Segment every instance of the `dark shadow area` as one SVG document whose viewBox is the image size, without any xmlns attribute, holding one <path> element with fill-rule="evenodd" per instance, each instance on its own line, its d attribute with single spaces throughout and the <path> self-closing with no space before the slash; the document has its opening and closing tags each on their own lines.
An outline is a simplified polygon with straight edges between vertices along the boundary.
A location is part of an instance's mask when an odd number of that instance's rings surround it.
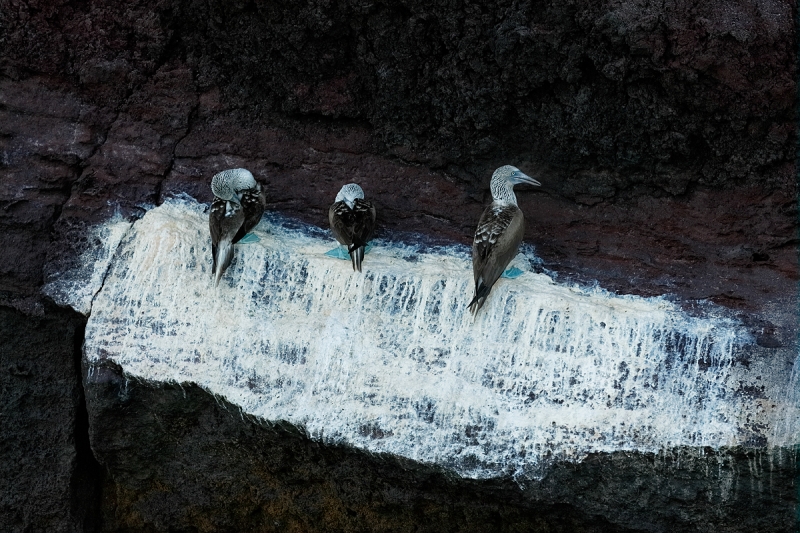
<svg viewBox="0 0 800 533">
<path fill-rule="evenodd" d="M 460 478 L 441 468 L 398 457 L 372 454 L 345 446 L 319 444 L 288 423 L 271 424 L 242 413 L 238 407 L 193 385 L 147 384 L 125 375 L 116 364 L 105 363 L 85 368 L 92 443 L 107 472 L 103 513 L 105 531 L 431 531 L 473 531 L 610 532 L 614 531 L 727 532 L 787 532 L 793 525 L 796 499 L 794 451 L 777 449 L 674 449 L 654 454 L 623 452 L 591 455 L 579 463 L 552 464 L 541 480 L 473 480 Z"/>
</svg>

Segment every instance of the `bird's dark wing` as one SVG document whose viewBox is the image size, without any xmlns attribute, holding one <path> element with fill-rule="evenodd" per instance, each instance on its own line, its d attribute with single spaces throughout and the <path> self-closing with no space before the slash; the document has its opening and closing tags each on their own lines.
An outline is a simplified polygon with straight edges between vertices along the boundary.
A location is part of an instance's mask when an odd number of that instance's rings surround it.
<svg viewBox="0 0 800 533">
<path fill-rule="evenodd" d="M 352 232 L 353 222 L 353 212 L 344 201 L 333 203 L 329 209 L 329 222 L 334 236 L 340 244 L 348 246 L 353 244 L 353 236 Z"/>
<path fill-rule="evenodd" d="M 360 272 L 366 244 L 374 232 L 375 227 L 376 213 L 375 207 L 371 202 L 361 199 L 355 199 L 353 210 L 343 201 L 334 203 L 329 210 L 329 220 L 334 236 L 340 244 L 347 246 L 354 269 Z"/>
<path fill-rule="evenodd" d="M 353 206 L 352 233 L 353 238 L 352 243 L 348 248 L 349 253 L 355 270 L 362 272 L 361 265 L 364 257 L 366 245 L 374 232 L 375 228 L 376 210 L 372 203 L 363 199 L 356 199 Z"/>
<path fill-rule="evenodd" d="M 505 205 L 497 205 L 493 204 L 486 209 L 482 215 L 476 231 L 472 249 L 474 278 L 475 282 L 476 294 L 469 306 L 475 313 L 482 306 L 493 285 L 502 274 L 509 263 L 516 255 L 524 233 L 524 218 L 521 210 L 513 204 Z"/>
<path fill-rule="evenodd" d="M 212 245 L 212 273 L 216 273 L 217 248 L 221 238 L 222 230 L 222 221 L 224 217 L 226 209 L 226 202 L 218 198 L 215 198 L 211 205 L 209 216 L 209 227 Z"/>
<path fill-rule="evenodd" d="M 260 222 L 265 209 L 266 201 L 266 197 L 259 184 L 255 188 L 246 190 L 240 193 L 241 203 L 244 214 L 244 222 L 235 235 L 232 242 L 237 243 Z"/>
<path fill-rule="evenodd" d="M 233 239 L 244 222 L 244 213 L 242 207 L 234 202 L 215 199 L 211 207 L 209 215 L 209 227 L 212 243 L 212 271 L 216 276 L 216 284 L 231 262 L 233 257 Z"/>
<path fill-rule="evenodd" d="M 362 199 L 357 199 L 354 201 L 353 216 L 353 244 L 357 246 L 365 246 L 374 233 L 376 217 L 376 210 L 373 204 L 369 201 Z"/>
</svg>

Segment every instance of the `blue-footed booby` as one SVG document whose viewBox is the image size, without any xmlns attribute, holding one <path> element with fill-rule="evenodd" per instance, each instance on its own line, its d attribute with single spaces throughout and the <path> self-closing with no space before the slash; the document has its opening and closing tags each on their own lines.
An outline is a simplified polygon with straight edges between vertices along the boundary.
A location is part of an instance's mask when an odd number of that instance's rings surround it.
<svg viewBox="0 0 800 533">
<path fill-rule="evenodd" d="M 339 243 L 347 247 L 354 270 L 362 271 L 361 265 L 367 244 L 375 229 L 376 209 L 370 201 L 364 199 L 364 194 L 362 188 L 354 182 L 343 186 L 337 195 L 334 203 L 329 209 L 329 220 L 334 236 Z"/>
<path fill-rule="evenodd" d="M 477 227 L 472 248 L 473 268 L 475 287 L 475 296 L 469 304 L 470 311 L 474 314 L 481 308 L 493 285 L 503 273 L 509 263 L 516 255 L 524 234 L 524 219 L 522 211 L 518 207 L 513 188 L 515 184 L 541 185 L 538 181 L 528 176 L 512 165 L 506 165 L 499 168 L 493 173 L 490 185 L 493 201 L 483 212 Z"/>
<path fill-rule="evenodd" d="M 266 199 L 261 187 L 250 172 L 245 169 L 229 169 L 212 176 L 211 188 L 215 198 L 212 203 L 209 218 L 209 226 L 212 243 L 212 272 L 215 276 L 215 284 L 218 285 L 220 278 L 231 263 L 233 256 L 233 245 L 241 240 L 252 229 L 259 223 L 265 209 Z"/>
</svg>

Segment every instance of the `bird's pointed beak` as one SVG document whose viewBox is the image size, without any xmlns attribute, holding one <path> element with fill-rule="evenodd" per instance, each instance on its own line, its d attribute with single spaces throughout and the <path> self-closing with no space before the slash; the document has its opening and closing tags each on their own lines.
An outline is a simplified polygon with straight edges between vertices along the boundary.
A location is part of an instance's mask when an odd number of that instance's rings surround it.
<svg viewBox="0 0 800 533">
<path fill-rule="evenodd" d="M 520 171 L 516 171 L 512 176 L 509 181 L 513 184 L 527 184 L 537 186 L 541 186 L 541 183 L 535 179 L 527 175 Z"/>
</svg>

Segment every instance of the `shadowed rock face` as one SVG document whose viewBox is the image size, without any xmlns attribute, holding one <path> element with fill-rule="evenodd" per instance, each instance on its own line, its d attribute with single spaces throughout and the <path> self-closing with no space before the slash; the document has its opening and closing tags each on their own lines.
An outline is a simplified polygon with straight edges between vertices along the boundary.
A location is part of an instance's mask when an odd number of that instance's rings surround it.
<svg viewBox="0 0 800 533">
<path fill-rule="evenodd" d="M 80 352 L 86 319 L 76 313 L 48 305 L 44 317 L 32 317 L 6 307 L 0 307 L 0 423 L 0 476 L 3 480 L 0 496 L 0 528 L 4 531 L 93 531 L 98 522 L 101 473 L 89 446 L 87 418 L 81 383 L 75 376 L 80 369 Z"/>
<path fill-rule="evenodd" d="M 111 531 L 187 530 L 214 531 L 494 531 L 577 532 L 681 531 L 738 532 L 789 531 L 793 523 L 795 453 L 786 451 L 672 449 L 656 455 L 631 452 L 592 455 L 581 463 L 557 465 L 543 480 L 520 487 L 510 480 L 469 480 L 455 478 L 440 469 L 391 456 L 369 454 L 345 447 L 321 446 L 289 424 L 273 426 L 239 413 L 238 408 L 193 386 L 149 385 L 126 377 L 115 364 L 88 366 L 86 376 L 92 446 L 114 478 L 106 480 L 102 523 Z"/>
<path fill-rule="evenodd" d="M 797 222 L 795 150 L 796 44 L 793 3 L 763 0 L 728 2 L 495 2 L 490 6 L 460 2 L 193 2 L 144 0 L 123 5 L 109 2 L 11 3 L 0 9 L 0 245 L 7 252 L 0 266 L 0 299 L 15 341 L 0 348 L 3 394 L 31 400 L 13 405 L 16 428 L 49 414 L 78 426 L 82 404 L 54 400 L 81 387 L 74 363 L 54 354 L 73 353 L 80 318 L 51 308 L 38 294 L 43 282 L 70 268 L 91 243 L 85 228 L 118 212 L 133 219 L 171 194 L 185 191 L 202 201 L 210 200 L 209 177 L 223 168 L 246 166 L 266 185 L 270 209 L 325 227 L 328 206 L 343 183 L 358 181 L 378 206 L 381 232 L 421 232 L 438 241 L 467 243 L 488 197 L 489 175 L 499 164 L 512 163 L 543 182 L 542 191 L 516 191 L 527 222 L 526 242 L 533 244 L 546 267 L 564 276 L 630 294 L 675 294 L 684 301 L 704 298 L 738 310 L 765 350 L 793 347 L 796 328 Z M 74 530 L 81 504 L 45 495 L 56 507 L 19 506 L 27 487 L 71 487 L 71 494 L 90 494 L 99 478 L 68 457 L 88 451 L 64 436 L 29 440 L 66 459 L 41 467 L 17 462 L 13 453 L 3 455 L 3 471 L 16 472 L 13 494 L 3 499 L 1 529 Z M 203 527 L 200 515 L 173 523 L 131 518 L 126 474 L 113 468 L 129 452 L 108 445 L 116 438 L 110 428 L 94 427 L 94 445 L 108 470 L 103 502 L 107 528 Z M 574 531 L 600 514 L 595 530 L 613 530 L 609 522 L 646 530 L 660 528 L 616 515 L 612 504 L 560 527 Z M 734 508 L 763 509 L 759 495 L 703 515 L 729 516 L 713 524 L 734 524 Z M 573 499 L 570 508 L 549 507 L 549 528 L 585 504 Z M 19 361 L 30 361 L 30 379 L 18 376 Z M 67 381 L 52 389 L 50 374 Z M 110 519 L 113 508 L 129 517 Z M 40 326 L 22 328 L 32 316 Z"/>
<path fill-rule="evenodd" d="M 585 280 L 599 279 L 608 289 L 647 294 L 674 293 L 742 308 L 755 298 L 774 299 L 795 274 L 794 70 L 792 11 L 790 3 L 744 1 L 724 6 L 584 2 L 560 6 L 526 2 L 494 4 L 491 9 L 472 4 L 334 4 L 137 3 L 120 7 L 98 2 L 37 9 L 16 5 L 3 12 L 6 48 L 0 60 L 3 127 L 5 219 L 18 230 L 2 238 L 21 253 L 19 262 L 1 268 L 14 287 L 40 283 L 50 224 L 64 233 L 80 220 L 98 221 L 117 209 L 133 217 L 171 193 L 184 192 L 209 201 L 208 178 L 223 167 L 247 166 L 266 184 L 271 207 L 324 227 L 326 209 L 342 183 L 358 180 L 377 205 L 383 231 L 420 231 L 445 241 L 468 242 L 487 200 L 490 171 L 500 164 L 513 163 L 545 183 L 541 190 L 518 193 L 527 221 L 526 241 L 534 244 L 549 268 Z"/>
</svg>

